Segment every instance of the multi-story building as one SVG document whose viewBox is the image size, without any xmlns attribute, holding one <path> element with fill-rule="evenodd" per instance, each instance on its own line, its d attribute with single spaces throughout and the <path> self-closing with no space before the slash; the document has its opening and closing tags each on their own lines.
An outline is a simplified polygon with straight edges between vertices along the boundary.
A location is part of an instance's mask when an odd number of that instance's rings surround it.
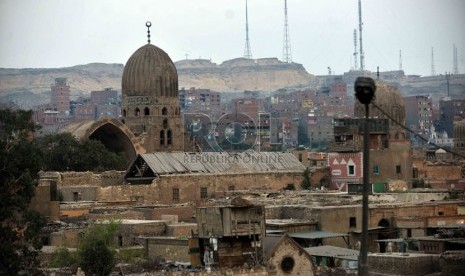
<svg viewBox="0 0 465 276">
<path fill-rule="evenodd" d="M 91 91 L 91 101 L 93 104 L 102 105 L 117 105 L 118 103 L 118 92 L 115 90 L 111 88 L 105 88 L 104 90 L 96 91 Z"/>
<path fill-rule="evenodd" d="M 57 111 L 61 113 L 59 114 L 64 114 L 70 110 L 70 87 L 67 82 L 67 78 L 56 78 L 54 83 L 51 87 L 51 106 Z"/>
<path fill-rule="evenodd" d="M 416 96 L 404 97 L 406 116 L 406 126 L 413 130 L 418 134 L 427 136 L 431 127 L 433 124 L 433 105 L 431 96 L 418 95 Z"/>
<path fill-rule="evenodd" d="M 453 130 L 453 122 L 459 120 L 465 119 L 465 99 L 453 99 L 449 97 L 446 97 L 439 101 L 440 118 L 439 125 L 440 126 L 438 130 L 441 131 L 445 130 L 450 136 L 454 135 Z"/>
<path fill-rule="evenodd" d="M 184 113 L 202 113 L 216 118 L 211 118 L 215 121 L 222 112 L 221 101 L 220 93 L 212 91 L 209 89 L 201 89 L 193 87 L 187 90 L 183 88 L 179 90 L 179 99 L 180 105 Z"/>
</svg>

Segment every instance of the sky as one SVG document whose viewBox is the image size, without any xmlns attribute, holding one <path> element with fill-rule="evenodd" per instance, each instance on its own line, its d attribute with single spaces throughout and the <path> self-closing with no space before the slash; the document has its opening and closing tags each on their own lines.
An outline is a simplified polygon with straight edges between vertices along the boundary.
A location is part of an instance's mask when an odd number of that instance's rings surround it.
<svg viewBox="0 0 465 276">
<path fill-rule="evenodd" d="M 151 21 L 151 42 L 166 51 L 173 61 L 200 58 L 219 64 L 226 60 L 244 56 L 245 41 L 245 0 L 18 0 L 0 0 L 0 68 L 42 68 L 65 67 L 95 62 L 114 63 L 125 63 L 136 50 L 147 42 L 146 21 Z M 465 73 L 465 0 L 362 0 L 363 42 L 366 70 L 376 71 L 378 65 L 381 71 L 399 70 L 399 51 L 402 51 L 402 67 L 407 74 L 431 75 L 431 51 L 433 46 L 435 70 L 438 75 L 453 71 L 453 44 L 457 46 L 459 72 Z M 358 28 L 358 0 L 288 0 L 288 19 L 292 56 L 292 60 L 303 65 L 309 73 L 318 75 L 327 74 L 329 66 L 334 74 L 341 74 L 354 67 L 354 53 L 353 31 Z M 253 58 L 276 57 L 282 61 L 284 31 L 284 0 L 248 0 L 250 44 Z"/>
</svg>

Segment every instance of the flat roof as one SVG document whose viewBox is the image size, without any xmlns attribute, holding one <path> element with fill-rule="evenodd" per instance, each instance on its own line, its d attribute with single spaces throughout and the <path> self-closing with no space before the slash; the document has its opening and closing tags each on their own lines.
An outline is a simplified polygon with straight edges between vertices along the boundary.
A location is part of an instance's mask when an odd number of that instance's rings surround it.
<svg viewBox="0 0 465 276">
<path fill-rule="evenodd" d="M 358 259 L 359 251 L 356 250 L 339 247 L 331 246 L 325 245 L 327 246 L 321 246 L 305 248 L 305 249 L 309 254 L 313 256 L 332 257 L 341 259 L 357 261 Z"/>
<path fill-rule="evenodd" d="M 312 239 L 332 238 L 339 237 L 346 237 L 350 236 L 348 234 L 340 233 L 329 232 L 319 231 L 314 231 L 312 232 L 304 232 L 292 233 L 288 233 L 289 236 L 293 238 Z"/>
</svg>

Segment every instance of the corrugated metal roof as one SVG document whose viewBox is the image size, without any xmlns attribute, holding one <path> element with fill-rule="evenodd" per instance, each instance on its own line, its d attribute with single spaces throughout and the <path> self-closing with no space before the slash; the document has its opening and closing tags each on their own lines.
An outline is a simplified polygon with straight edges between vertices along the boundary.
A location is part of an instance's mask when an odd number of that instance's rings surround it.
<svg viewBox="0 0 465 276">
<path fill-rule="evenodd" d="M 143 154 L 140 156 L 147 164 L 154 173 L 159 175 L 189 173 L 201 172 L 206 173 L 249 173 L 264 172 L 291 171 L 302 172 L 305 168 L 292 153 L 282 152 L 246 152 L 238 153 L 216 152 L 188 153 L 180 152 L 176 153 L 160 152 L 155 153 Z"/>
<path fill-rule="evenodd" d="M 305 249 L 310 255 L 315 256 L 327 257 L 331 257 L 348 260 L 354 260 L 354 261 L 358 260 L 359 251 L 340 247 L 330 246 L 319 246 L 317 247 L 313 247 L 305 248 Z"/>
</svg>

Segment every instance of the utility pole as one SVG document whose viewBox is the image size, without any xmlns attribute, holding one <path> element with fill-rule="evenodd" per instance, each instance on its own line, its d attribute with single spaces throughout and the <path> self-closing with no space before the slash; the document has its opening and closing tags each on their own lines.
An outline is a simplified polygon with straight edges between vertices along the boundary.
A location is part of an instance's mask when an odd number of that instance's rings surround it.
<svg viewBox="0 0 465 276">
<path fill-rule="evenodd" d="M 371 78 L 367 77 L 358 77 L 355 82 L 354 86 L 355 90 L 355 95 L 359 102 L 365 106 L 364 134 L 363 143 L 364 146 L 363 151 L 363 185 L 362 208 L 362 233 L 358 274 L 359 276 L 368 276 L 368 270 L 367 258 L 368 250 L 368 222 L 369 212 L 368 207 L 369 181 L 369 105 L 374 97 L 376 89 L 375 81 Z"/>
<path fill-rule="evenodd" d="M 246 39 L 244 53 L 244 58 L 251 59 L 252 57 L 252 56 L 250 45 L 249 36 L 248 19 L 248 9 L 247 0 L 246 1 Z"/>
<path fill-rule="evenodd" d="M 291 48 L 289 30 L 288 21 L 287 4 L 287 0 L 285 0 L 284 3 L 284 30 L 283 49 L 283 61 L 287 63 L 292 63 L 292 59 Z"/>
</svg>

